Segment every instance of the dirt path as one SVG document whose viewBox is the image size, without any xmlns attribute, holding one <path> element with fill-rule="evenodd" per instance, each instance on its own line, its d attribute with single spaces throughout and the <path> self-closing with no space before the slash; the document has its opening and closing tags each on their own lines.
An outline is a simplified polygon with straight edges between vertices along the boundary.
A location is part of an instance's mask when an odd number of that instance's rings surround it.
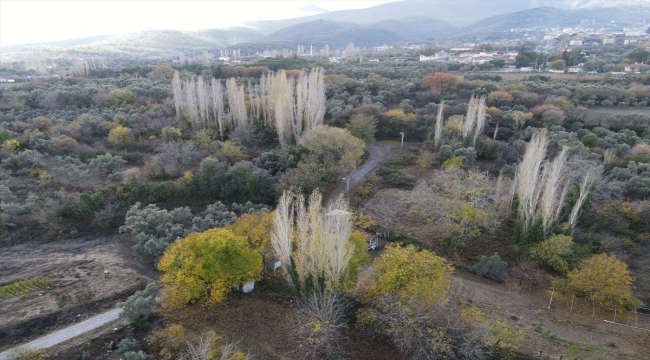
<svg viewBox="0 0 650 360">
<path fill-rule="evenodd" d="M 92 330 L 116 320 L 119 318 L 119 314 L 122 312 L 122 308 L 117 308 L 96 316 L 95 316 L 76 324 L 57 331 L 22 345 L 21 348 L 36 349 L 46 349 L 86 333 Z M 10 354 L 13 349 L 11 349 L 0 353 L 0 360 L 4 360 L 8 359 Z"/>
<path fill-rule="evenodd" d="M 361 166 L 345 177 L 350 179 L 349 185 L 351 189 L 364 177 L 374 169 L 386 158 L 390 151 L 391 147 L 390 145 L 380 144 L 376 144 L 369 148 L 369 156 L 366 162 Z M 334 191 L 330 195 L 328 199 L 336 198 L 339 194 L 346 193 L 347 187 L 347 180 L 342 180 Z"/>
</svg>

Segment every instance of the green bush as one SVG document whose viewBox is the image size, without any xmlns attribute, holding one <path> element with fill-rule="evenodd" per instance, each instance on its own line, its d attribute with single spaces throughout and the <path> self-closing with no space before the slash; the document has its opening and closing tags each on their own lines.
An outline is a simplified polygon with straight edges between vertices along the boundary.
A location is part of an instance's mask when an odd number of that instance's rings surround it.
<svg viewBox="0 0 650 360">
<path fill-rule="evenodd" d="M 502 261 L 498 253 L 494 253 L 493 255 L 488 257 L 483 255 L 478 263 L 472 266 L 472 270 L 480 276 L 500 282 L 507 272 L 507 262 Z"/>
</svg>

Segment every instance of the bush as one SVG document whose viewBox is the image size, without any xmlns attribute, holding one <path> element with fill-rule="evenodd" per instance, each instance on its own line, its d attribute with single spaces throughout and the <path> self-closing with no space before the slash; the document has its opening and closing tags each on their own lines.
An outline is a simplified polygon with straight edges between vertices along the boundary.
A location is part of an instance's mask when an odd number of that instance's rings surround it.
<svg viewBox="0 0 650 360">
<path fill-rule="evenodd" d="M 472 266 L 472 270 L 480 276 L 500 282 L 507 272 L 507 262 L 502 261 L 498 253 L 494 253 L 493 255 L 488 257 L 483 255 L 478 263 Z"/>
<path fill-rule="evenodd" d="M 555 235 L 545 240 L 533 247 L 530 251 L 531 257 L 536 260 L 558 272 L 566 272 L 568 269 L 568 263 L 566 259 L 569 255 L 573 254 L 572 246 L 573 242 L 571 237 L 564 235 Z"/>
<path fill-rule="evenodd" d="M 159 293 L 159 289 L 156 283 L 148 283 L 144 290 L 137 291 L 124 302 L 117 303 L 117 307 L 121 307 L 123 310 L 119 317 L 126 317 L 130 321 L 137 324 L 140 320 L 148 320 L 152 314 L 155 307 L 158 306 L 156 299 Z"/>
<path fill-rule="evenodd" d="M 96 213 L 102 208 L 102 199 L 100 195 L 91 195 L 86 193 L 78 194 L 76 199 L 65 207 L 61 212 L 61 216 L 65 217 L 90 220 L 94 218 Z"/>
<path fill-rule="evenodd" d="M 318 359 L 323 357 L 340 358 L 344 357 L 345 353 L 341 345 L 343 338 L 342 330 L 346 327 L 345 318 L 350 306 L 342 295 L 334 292 L 324 291 L 312 293 L 305 299 L 297 303 L 292 320 L 294 330 L 290 336 L 295 345 L 297 351 L 301 357 Z"/>
<path fill-rule="evenodd" d="M 129 352 L 136 352 L 140 350 L 141 350 L 141 346 L 140 341 L 136 339 L 131 339 L 125 338 L 119 341 L 117 349 L 113 352 L 116 354 L 119 355 Z"/>
<path fill-rule="evenodd" d="M 96 167 L 97 171 L 106 175 L 113 174 L 128 162 L 118 155 L 114 156 L 107 152 L 106 154 L 98 156 L 91 160 L 90 165 Z"/>
</svg>

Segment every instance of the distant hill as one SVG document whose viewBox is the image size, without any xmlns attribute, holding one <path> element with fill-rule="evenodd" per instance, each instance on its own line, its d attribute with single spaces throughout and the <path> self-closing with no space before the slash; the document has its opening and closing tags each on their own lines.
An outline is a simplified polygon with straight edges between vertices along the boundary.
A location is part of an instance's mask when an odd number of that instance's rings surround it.
<svg viewBox="0 0 650 360">
<path fill-rule="evenodd" d="M 388 3 L 364 9 L 346 10 L 336 11 L 298 18 L 281 20 L 252 22 L 247 24 L 265 33 L 271 33 L 291 25 L 317 20 L 327 20 L 349 22 L 359 24 L 370 24 L 390 20 L 414 17 L 428 17 L 442 19 L 457 26 L 466 26 L 476 21 L 495 15 L 519 11 L 541 6 L 548 6 L 568 8 L 567 0 L 407 0 Z"/>
<path fill-rule="evenodd" d="M 234 28 L 232 29 L 212 29 L 188 32 L 172 30 L 153 30 L 120 35 L 100 36 L 37 44 L 15 45 L 0 48 L 1 54 L 8 54 L 36 47 L 46 47 L 51 49 L 80 54 L 91 53 L 101 53 L 105 55 L 112 55 L 128 53 L 152 55 L 161 55 L 176 54 L 180 52 L 196 52 L 204 50 L 212 51 L 240 43 L 254 41 L 263 36 L 258 31 L 248 28 Z"/>
<path fill-rule="evenodd" d="M 408 17 L 410 18 L 385 20 L 383 21 L 371 24 L 372 27 L 388 30 L 408 40 L 424 40 L 442 37 L 450 35 L 457 31 L 456 27 L 445 21 L 428 17 Z"/>
<path fill-rule="evenodd" d="M 462 39 L 466 41 L 480 42 L 489 41 L 516 36 L 520 34 L 511 34 L 510 29 L 515 28 L 531 28 L 572 27 L 580 25 L 586 25 L 597 28 L 610 26 L 612 20 L 619 26 L 626 26 L 641 18 L 639 14 L 630 10 L 607 8 L 609 9 L 595 8 L 571 10 L 566 10 L 544 7 L 490 17 L 458 30 L 451 38 Z"/>
<path fill-rule="evenodd" d="M 357 46 L 365 47 L 378 46 L 389 43 L 404 41 L 405 38 L 391 31 L 382 28 L 370 26 L 365 26 L 351 23 L 320 20 L 316 20 L 286 27 L 280 30 L 258 39 L 253 43 L 261 44 L 306 45 L 313 44 L 313 46 L 320 48 L 328 44 L 332 49 L 339 48 L 343 48 L 352 41 Z"/>
<path fill-rule="evenodd" d="M 20 49 L 26 47 L 43 46 L 50 46 L 54 47 L 67 48 L 82 45 L 86 45 L 96 43 L 108 39 L 112 37 L 112 35 L 97 35 L 99 36 L 94 36 L 82 38 L 69 39 L 57 41 L 45 42 L 26 44 L 20 44 L 4 46 L 0 46 L 0 53 L 9 53 L 18 52 L 22 50 Z"/>
</svg>

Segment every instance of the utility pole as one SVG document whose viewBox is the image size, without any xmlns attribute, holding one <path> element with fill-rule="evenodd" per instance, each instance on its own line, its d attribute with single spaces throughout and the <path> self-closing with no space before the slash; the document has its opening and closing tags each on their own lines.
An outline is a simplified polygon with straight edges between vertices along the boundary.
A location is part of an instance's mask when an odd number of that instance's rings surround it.
<svg viewBox="0 0 650 360">
<path fill-rule="evenodd" d="M 347 181 L 346 192 L 346 196 L 350 197 L 349 196 L 349 192 L 350 178 L 348 177 L 342 179 Z"/>
<path fill-rule="evenodd" d="M 405 133 L 404 132 L 400 132 L 401 136 L 401 148 L 400 148 L 402 151 L 403 147 L 403 142 Z"/>
</svg>

